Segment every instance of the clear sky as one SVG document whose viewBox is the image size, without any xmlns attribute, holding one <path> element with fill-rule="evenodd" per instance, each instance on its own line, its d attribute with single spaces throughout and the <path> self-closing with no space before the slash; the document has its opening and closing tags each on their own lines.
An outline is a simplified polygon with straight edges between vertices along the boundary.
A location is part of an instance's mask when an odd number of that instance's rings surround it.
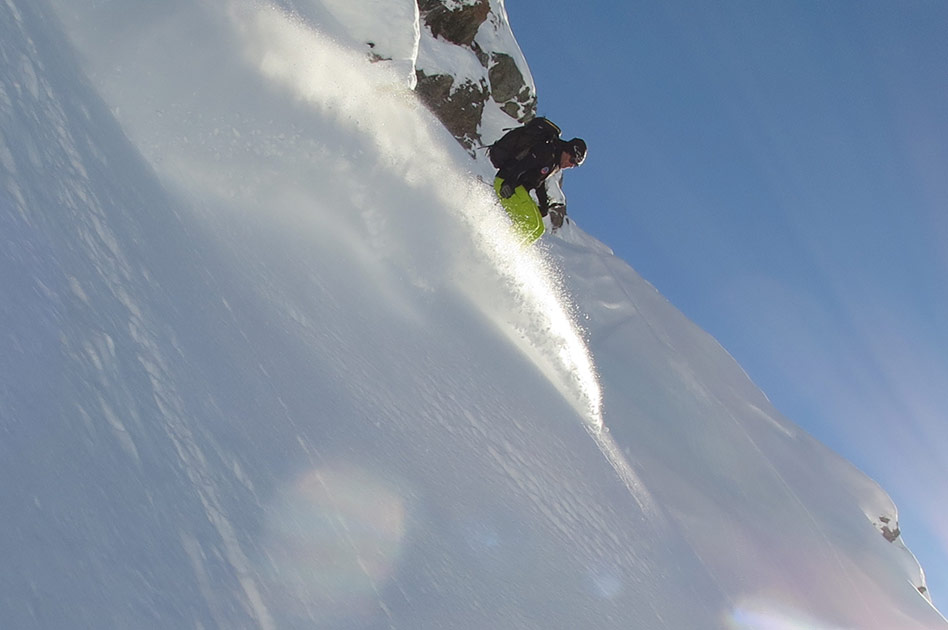
<svg viewBox="0 0 948 630">
<path fill-rule="evenodd" d="M 584 136 L 590 148 L 586 165 L 565 177 L 570 213 L 586 231 L 606 242 L 687 315 L 724 344 L 783 413 L 878 481 L 899 506 L 903 537 L 925 568 L 934 601 L 944 613 L 948 606 L 948 172 L 948 2 L 913 0 L 724 0 L 623 0 L 508 0 L 507 11 L 537 83 L 541 113 L 561 125 L 565 137 Z"/>
</svg>

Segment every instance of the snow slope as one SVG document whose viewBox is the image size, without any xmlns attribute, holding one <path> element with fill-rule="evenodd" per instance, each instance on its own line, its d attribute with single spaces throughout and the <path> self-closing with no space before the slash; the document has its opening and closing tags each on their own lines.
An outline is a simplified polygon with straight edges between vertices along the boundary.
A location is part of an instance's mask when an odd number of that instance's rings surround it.
<svg viewBox="0 0 948 630">
<path fill-rule="evenodd" d="M 881 489 L 778 415 L 727 354 L 600 244 L 573 228 L 527 252 L 513 243 L 478 166 L 408 93 L 400 64 L 371 65 L 351 49 L 332 2 L 61 2 L 55 15 L 43 0 L 3 0 L 0 4 L 0 472 L 0 620 L 9 628 L 601 628 L 928 629 L 948 626 L 916 589 L 924 579 L 908 552 L 879 535 L 879 516 L 896 521 L 895 508 Z"/>
</svg>

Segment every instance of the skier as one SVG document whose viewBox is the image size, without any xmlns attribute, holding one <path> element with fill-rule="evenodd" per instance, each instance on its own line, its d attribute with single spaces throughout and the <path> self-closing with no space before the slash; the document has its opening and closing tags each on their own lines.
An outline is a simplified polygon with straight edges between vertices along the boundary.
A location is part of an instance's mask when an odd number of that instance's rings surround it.
<svg viewBox="0 0 948 630">
<path fill-rule="evenodd" d="M 490 159 L 498 171 L 494 186 L 503 206 L 510 216 L 516 228 L 527 243 L 532 243 L 542 235 L 545 229 L 542 218 L 549 215 L 554 232 L 562 226 L 566 215 L 565 199 L 559 186 L 562 170 L 582 164 L 586 156 L 586 144 L 580 137 L 565 141 L 560 138 L 560 130 L 553 122 L 538 116 L 522 126 L 509 131 L 489 148 Z M 530 195 L 530 190 L 534 190 L 539 204 Z"/>
</svg>

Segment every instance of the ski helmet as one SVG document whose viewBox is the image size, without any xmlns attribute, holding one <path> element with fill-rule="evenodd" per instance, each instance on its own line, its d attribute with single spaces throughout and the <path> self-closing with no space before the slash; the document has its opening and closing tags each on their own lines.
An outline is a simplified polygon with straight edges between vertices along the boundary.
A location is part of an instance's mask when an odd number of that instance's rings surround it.
<svg viewBox="0 0 948 630">
<path fill-rule="evenodd" d="M 566 150 L 572 157 L 573 164 L 577 166 L 581 165 L 586 158 L 587 148 L 585 141 L 580 138 L 574 138 L 566 142 Z"/>
</svg>

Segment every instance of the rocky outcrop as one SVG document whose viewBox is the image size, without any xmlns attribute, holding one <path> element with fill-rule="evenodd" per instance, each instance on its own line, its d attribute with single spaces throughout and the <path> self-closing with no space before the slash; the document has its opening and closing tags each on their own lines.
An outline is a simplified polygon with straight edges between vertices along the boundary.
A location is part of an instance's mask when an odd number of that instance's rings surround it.
<svg viewBox="0 0 948 630">
<path fill-rule="evenodd" d="M 490 11 L 489 0 L 417 0 L 418 6 L 422 21 L 429 31 L 436 37 L 440 37 L 459 46 L 471 47 L 475 37 L 481 25 L 487 18 Z"/>
<path fill-rule="evenodd" d="M 879 520 L 881 524 L 880 531 L 885 539 L 890 542 L 894 542 L 899 538 L 901 533 L 897 523 L 892 527 L 890 527 L 891 519 L 885 516 L 880 516 Z"/>
<path fill-rule="evenodd" d="M 500 105 L 502 110 L 512 118 L 522 122 L 534 117 L 536 112 L 536 96 L 530 86 L 527 85 L 519 68 L 512 57 L 504 53 L 496 53 L 491 56 L 493 62 L 489 69 L 488 75 L 492 99 Z"/>
<path fill-rule="evenodd" d="M 476 84 L 469 80 L 459 85 L 455 85 L 456 81 L 454 76 L 448 74 L 426 75 L 423 71 L 418 70 L 415 90 L 426 105 L 463 146 L 472 152 L 480 143 L 479 127 L 488 95 L 488 86 L 483 82 Z"/>
<path fill-rule="evenodd" d="M 494 141 L 504 129 L 533 118 L 536 113 L 536 97 L 533 83 L 519 49 L 510 31 L 503 5 L 494 0 L 416 0 L 420 16 L 423 43 L 416 71 L 416 91 L 426 105 L 465 148 L 473 154 L 476 148 Z M 497 111 L 489 116 L 484 115 L 489 107 Z"/>
</svg>

